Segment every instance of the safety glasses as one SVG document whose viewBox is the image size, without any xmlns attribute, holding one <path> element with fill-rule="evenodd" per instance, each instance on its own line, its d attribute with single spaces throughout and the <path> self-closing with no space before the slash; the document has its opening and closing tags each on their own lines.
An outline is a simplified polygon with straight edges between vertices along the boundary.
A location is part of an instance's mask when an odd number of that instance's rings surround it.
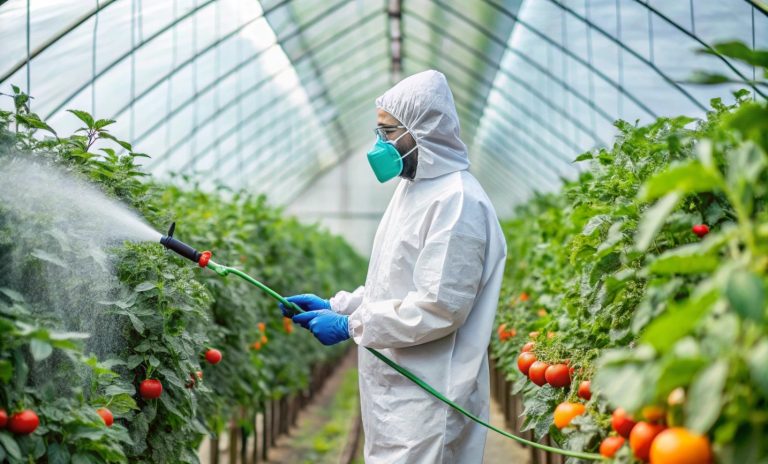
<svg viewBox="0 0 768 464">
<path fill-rule="evenodd" d="M 379 126 L 374 129 L 374 131 L 379 138 L 383 140 L 387 140 L 387 134 L 396 131 L 400 129 L 405 129 L 406 127 L 402 125 L 393 126 Z"/>
</svg>

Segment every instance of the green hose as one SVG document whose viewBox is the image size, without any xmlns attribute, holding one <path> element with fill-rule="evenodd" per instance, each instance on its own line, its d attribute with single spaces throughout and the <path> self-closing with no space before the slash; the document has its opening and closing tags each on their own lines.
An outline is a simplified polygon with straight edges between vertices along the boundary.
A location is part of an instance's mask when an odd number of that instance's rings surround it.
<svg viewBox="0 0 768 464">
<path fill-rule="evenodd" d="M 560 454 L 565 456 L 588 460 L 604 460 L 605 458 L 598 454 L 565 450 L 552 447 L 533 442 L 507 432 L 484 421 L 443 395 L 407 369 L 399 365 L 375 349 L 366 347 L 369 352 L 420 387 L 434 397 L 475 422 L 504 436 L 526 445 L 553 453 Z M 221 276 L 226 276 L 233 273 L 262 290 L 270 296 L 284 305 L 299 313 L 304 312 L 301 308 L 287 300 L 282 296 L 267 286 L 241 271 L 237 269 L 225 266 L 209 261 L 206 266 Z"/>
</svg>

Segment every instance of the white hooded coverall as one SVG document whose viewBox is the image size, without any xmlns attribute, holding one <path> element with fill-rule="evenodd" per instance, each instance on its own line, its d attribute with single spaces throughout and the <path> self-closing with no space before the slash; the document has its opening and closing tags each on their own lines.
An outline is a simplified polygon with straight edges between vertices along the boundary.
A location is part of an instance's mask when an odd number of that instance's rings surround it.
<svg viewBox="0 0 768 464">
<path fill-rule="evenodd" d="M 351 293 L 343 291 L 330 298 L 333 311 L 349 315 L 349 333 L 359 346 L 359 382 L 365 439 L 365 461 L 369 464 L 481 463 L 487 430 L 434 398 L 368 352 L 364 347 L 374 347 L 477 416 L 487 420 L 489 412 L 489 379 L 487 349 L 491 336 L 507 249 L 493 206 L 478 182 L 469 172 L 467 149 L 459 137 L 459 122 L 452 95 L 444 75 L 432 70 L 407 77 L 376 100 L 376 106 L 391 114 L 411 132 L 418 146 L 418 166 L 414 181 L 401 180 L 377 230 L 365 285 Z"/>
</svg>

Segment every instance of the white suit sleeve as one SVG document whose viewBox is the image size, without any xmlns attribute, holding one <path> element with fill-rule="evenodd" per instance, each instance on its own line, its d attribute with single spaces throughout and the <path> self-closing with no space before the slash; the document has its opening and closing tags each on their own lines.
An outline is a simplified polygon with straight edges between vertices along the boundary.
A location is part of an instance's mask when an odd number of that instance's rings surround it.
<svg viewBox="0 0 768 464">
<path fill-rule="evenodd" d="M 330 301 L 331 308 L 334 312 L 345 315 L 351 315 L 360 305 L 362 303 L 364 291 L 364 286 L 359 286 L 354 292 L 340 291 L 328 301 Z"/>
<path fill-rule="evenodd" d="M 485 232 L 485 218 L 477 210 L 461 211 L 467 207 L 459 202 L 450 201 L 438 208 L 426 238 L 414 265 L 413 282 L 415 289 L 404 295 L 402 300 L 368 301 L 361 305 L 349 318 L 350 333 L 357 344 L 372 348 L 398 348 L 418 345 L 441 338 L 455 331 L 464 324 L 473 306 L 482 278 L 486 243 Z"/>
</svg>

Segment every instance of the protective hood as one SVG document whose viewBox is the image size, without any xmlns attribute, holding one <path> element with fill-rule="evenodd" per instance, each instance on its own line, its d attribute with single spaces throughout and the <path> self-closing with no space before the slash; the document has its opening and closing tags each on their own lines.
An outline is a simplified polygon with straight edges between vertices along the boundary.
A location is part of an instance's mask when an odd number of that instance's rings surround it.
<svg viewBox="0 0 768 464">
<path fill-rule="evenodd" d="M 407 77 L 376 99 L 376 107 L 389 113 L 404 125 L 414 137 L 418 147 L 418 166 L 415 179 L 424 179 L 435 178 L 449 173 L 468 169 L 470 165 L 466 146 L 459 137 L 460 125 L 452 94 L 445 77 L 442 73 L 433 70 L 429 70 Z"/>
</svg>

